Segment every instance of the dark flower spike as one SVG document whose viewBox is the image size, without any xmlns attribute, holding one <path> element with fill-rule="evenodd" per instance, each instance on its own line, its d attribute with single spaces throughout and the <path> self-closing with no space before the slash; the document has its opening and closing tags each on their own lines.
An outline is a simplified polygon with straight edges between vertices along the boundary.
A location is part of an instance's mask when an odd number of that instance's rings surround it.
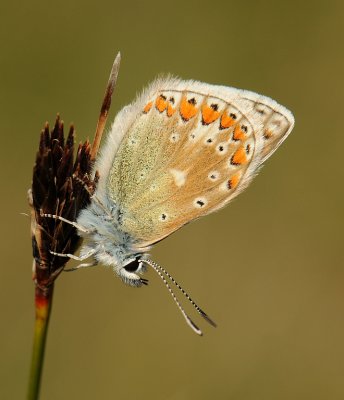
<svg viewBox="0 0 344 400">
<path fill-rule="evenodd" d="M 45 217 L 42 214 L 50 214 L 59 216 L 70 221 L 75 221 L 79 213 L 90 201 L 90 196 L 94 192 L 98 178 L 97 173 L 91 177 L 92 166 L 96 158 L 111 103 L 112 96 L 117 79 L 120 61 L 120 54 L 119 52 L 113 64 L 100 112 L 94 139 L 92 147 L 88 140 L 83 144 L 79 144 L 75 161 L 74 157 L 74 149 L 75 133 L 73 124 L 70 128 L 68 136 L 64 139 L 64 126 L 58 114 L 53 129 L 49 133 L 49 126 L 47 122 L 41 133 L 40 141 L 33 173 L 32 187 L 28 194 L 32 220 L 31 228 L 34 265 L 34 271 L 33 278 L 37 286 L 42 290 L 46 290 L 61 272 L 69 259 L 55 256 L 50 252 L 69 254 L 73 254 L 77 249 L 80 243 L 80 239 L 74 227 L 59 220 Z"/>
<path fill-rule="evenodd" d="M 52 253 L 74 254 L 81 242 L 75 227 L 56 218 L 48 218 L 43 215 L 48 214 L 64 218 L 69 221 L 75 221 L 80 211 L 88 204 L 96 186 L 99 177 L 97 173 L 91 176 L 92 166 L 96 158 L 103 131 L 105 126 L 118 73 L 120 61 L 120 54 L 118 54 L 112 67 L 97 125 L 94 141 L 92 145 L 87 141 L 79 145 L 74 160 L 75 134 L 74 127 L 71 126 L 68 135 L 64 138 L 64 126 L 58 114 L 53 128 L 50 132 L 48 122 L 41 133 L 38 151 L 36 157 L 33 173 L 32 187 L 28 190 L 28 198 L 31 211 L 31 233 L 33 253 L 33 278 L 36 286 L 35 292 L 36 317 L 31 372 L 29 381 L 28 400 L 38 400 L 40 382 L 46 337 L 55 280 L 63 270 L 69 258 L 56 256 Z"/>
<path fill-rule="evenodd" d="M 74 147 L 75 131 L 72 125 L 65 141 L 64 136 L 64 128 L 63 123 L 58 115 L 53 129 L 49 133 L 49 127 L 47 123 L 41 134 L 40 142 L 33 173 L 32 187 L 29 191 L 29 202 L 32 208 L 32 241 L 34 261 L 34 279 L 38 287 L 43 289 L 50 285 L 59 274 L 68 260 L 53 256 L 49 250 L 65 253 L 74 253 L 79 246 L 79 238 L 75 228 L 62 222 L 43 217 L 42 213 L 47 213 L 61 216 L 69 220 L 75 220 L 80 210 L 86 206 L 90 199 L 90 193 L 93 193 L 96 184 L 97 176 L 93 181 L 90 177 L 92 164 L 90 156 L 91 146 L 87 140 L 84 144 L 79 144 L 75 161 L 74 157 Z"/>
</svg>

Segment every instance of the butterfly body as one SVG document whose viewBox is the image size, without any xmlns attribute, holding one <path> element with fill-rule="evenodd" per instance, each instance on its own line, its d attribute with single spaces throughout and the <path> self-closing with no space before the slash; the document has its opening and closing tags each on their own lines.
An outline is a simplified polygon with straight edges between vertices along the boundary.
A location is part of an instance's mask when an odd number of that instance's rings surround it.
<svg viewBox="0 0 344 400">
<path fill-rule="evenodd" d="M 99 264 L 112 267 L 118 276 L 126 283 L 132 286 L 141 286 L 145 281 L 136 272 L 144 272 L 145 268 L 143 264 L 139 265 L 138 259 L 143 255 L 133 250 L 133 240 L 130 235 L 122 230 L 121 225 L 120 211 L 116 204 L 112 202 L 107 196 L 103 197 L 97 197 L 97 200 L 92 201 L 88 207 L 82 210 L 78 218 L 77 222 L 83 229 L 78 232 L 80 236 L 84 238 L 84 244 L 80 252 L 81 258 L 85 258 L 94 257 L 94 265 Z M 133 262 L 136 264 L 135 270 L 135 274 L 123 267 Z"/>
<path fill-rule="evenodd" d="M 277 148 L 293 129 L 294 121 L 291 113 L 271 99 L 248 91 L 173 78 L 156 80 L 130 105 L 122 109 L 116 117 L 95 167 L 100 176 L 98 186 L 90 205 L 79 215 L 77 223 L 85 228 L 80 234 L 86 239 L 81 254 L 89 254 L 98 262 L 111 266 L 124 282 L 134 286 L 139 286 L 144 283 L 139 274 L 145 271 L 142 262 L 151 246 L 189 222 L 219 209 L 226 205 L 246 187 L 257 173 L 261 165 Z"/>
</svg>

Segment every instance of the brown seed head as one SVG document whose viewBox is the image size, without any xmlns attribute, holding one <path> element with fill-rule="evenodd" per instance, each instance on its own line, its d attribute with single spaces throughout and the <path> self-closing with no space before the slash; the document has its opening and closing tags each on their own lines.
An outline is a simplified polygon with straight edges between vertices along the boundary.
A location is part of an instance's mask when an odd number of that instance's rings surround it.
<svg viewBox="0 0 344 400">
<path fill-rule="evenodd" d="M 74 227 L 68 224 L 58 220 L 42 216 L 42 214 L 51 214 L 61 216 L 71 221 L 75 221 L 81 209 L 85 207 L 90 201 L 90 196 L 94 191 L 98 177 L 91 179 L 91 172 L 92 164 L 90 155 L 91 147 L 88 141 L 83 144 L 79 144 L 75 161 L 74 157 L 74 138 L 75 134 L 74 127 L 71 125 L 67 138 L 64 137 L 64 126 L 58 114 L 53 129 L 49 133 L 49 126 L 47 122 L 41 133 L 40 141 L 33 173 L 32 186 L 28 193 L 29 201 L 31 208 L 31 228 L 34 263 L 34 272 L 33 277 L 38 287 L 42 289 L 49 287 L 63 269 L 69 258 L 51 255 L 50 251 L 61 253 L 74 253 L 80 244 L 80 239 Z"/>
</svg>

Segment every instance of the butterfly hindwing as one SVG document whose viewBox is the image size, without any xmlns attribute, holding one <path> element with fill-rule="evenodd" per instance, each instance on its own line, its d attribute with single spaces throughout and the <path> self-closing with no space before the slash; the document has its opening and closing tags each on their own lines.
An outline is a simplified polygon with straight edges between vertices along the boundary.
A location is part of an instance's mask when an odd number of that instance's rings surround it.
<svg viewBox="0 0 344 400">
<path fill-rule="evenodd" d="M 108 176 L 107 182 L 100 182 L 101 185 L 106 185 L 109 196 L 116 204 L 121 212 L 121 228 L 132 236 L 136 249 L 147 247 L 167 236 L 190 221 L 220 208 L 226 204 L 246 187 L 263 161 L 268 158 L 289 133 L 294 125 L 291 113 L 270 99 L 250 92 L 230 88 L 174 79 L 158 80 L 128 108 L 122 111 L 112 127 L 108 141 L 112 150 L 112 158 L 100 164 L 105 166 L 100 172 L 100 176 Z M 102 156 L 109 158 L 110 150 Z"/>
</svg>

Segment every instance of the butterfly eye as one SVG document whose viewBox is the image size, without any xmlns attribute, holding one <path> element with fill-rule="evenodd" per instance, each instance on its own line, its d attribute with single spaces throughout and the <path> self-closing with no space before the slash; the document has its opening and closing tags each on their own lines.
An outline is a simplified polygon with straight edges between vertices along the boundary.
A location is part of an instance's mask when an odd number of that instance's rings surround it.
<svg viewBox="0 0 344 400">
<path fill-rule="evenodd" d="M 128 272 L 129 272 L 133 273 L 138 271 L 141 266 L 140 263 L 139 259 L 136 259 L 130 262 L 126 265 L 125 264 L 124 269 Z"/>
<path fill-rule="evenodd" d="M 148 280 L 141 277 L 140 275 L 146 271 L 146 267 L 138 255 L 136 259 L 127 260 L 130 261 L 120 269 L 119 269 L 118 273 L 123 282 L 131 286 L 138 287 L 148 284 Z"/>
</svg>

